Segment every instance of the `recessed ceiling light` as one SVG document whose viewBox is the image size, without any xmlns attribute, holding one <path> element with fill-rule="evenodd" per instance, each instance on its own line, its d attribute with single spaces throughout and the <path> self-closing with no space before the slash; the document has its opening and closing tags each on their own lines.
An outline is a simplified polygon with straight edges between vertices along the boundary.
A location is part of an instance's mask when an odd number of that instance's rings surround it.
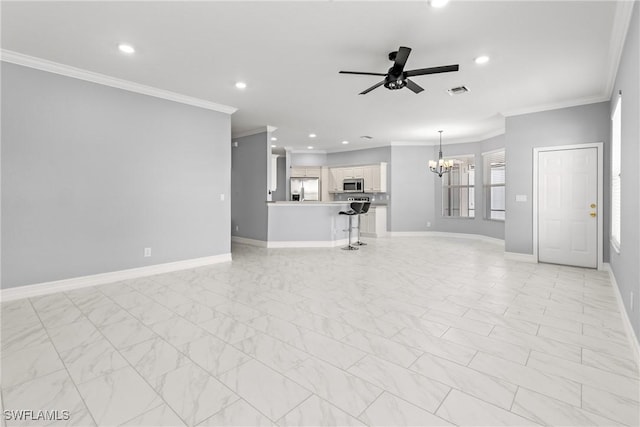
<svg viewBox="0 0 640 427">
<path fill-rule="evenodd" d="M 309 149 L 313 149 L 315 147 L 311 146 L 306 147 Z"/>
<path fill-rule="evenodd" d="M 238 81 L 240 82 L 236 82 L 235 87 L 239 89 L 245 89 L 247 86 L 245 82 L 244 82 Z"/>
<path fill-rule="evenodd" d="M 484 55 L 476 58 L 474 60 L 476 64 L 484 64 L 488 62 L 489 62 L 490 58 L 488 56 Z"/>
<path fill-rule="evenodd" d="M 343 142 L 342 140 L 342 144 L 346 144 L 344 145 L 349 144 L 349 141 L 344 140 Z"/>
<path fill-rule="evenodd" d="M 309 136 L 311 138 L 316 138 L 317 135 L 313 133 L 310 133 Z"/>
<path fill-rule="evenodd" d="M 448 2 L 450 0 L 430 0 L 430 3 L 431 7 L 437 8 L 441 8 L 445 6 Z"/>
<path fill-rule="evenodd" d="M 276 148 L 277 147 L 274 143 L 273 145 L 272 143 L 271 148 Z"/>
<path fill-rule="evenodd" d="M 122 43 L 118 45 L 118 49 L 122 52 L 128 54 L 133 54 L 135 51 L 134 47 L 128 44 L 127 44 Z"/>
<path fill-rule="evenodd" d="M 271 141 L 276 141 L 279 139 L 276 137 L 271 137 Z"/>
</svg>

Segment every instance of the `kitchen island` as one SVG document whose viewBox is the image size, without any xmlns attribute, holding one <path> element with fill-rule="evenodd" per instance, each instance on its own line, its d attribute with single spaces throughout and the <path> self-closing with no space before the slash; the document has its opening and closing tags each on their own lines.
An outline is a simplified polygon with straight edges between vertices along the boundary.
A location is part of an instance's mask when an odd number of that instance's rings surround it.
<svg viewBox="0 0 640 427">
<path fill-rule="evenodd" d="M 268 210 L 268 240 L 265 245 L 269 248 L 310 247 L 333 247 L 346 245 L 348 237 L 348 216 L 339 215 L 339 211 L 348 210 L 351 202 L 291 201 L 284 201 L 280 202 L 267 202 Z"/>
</svg>

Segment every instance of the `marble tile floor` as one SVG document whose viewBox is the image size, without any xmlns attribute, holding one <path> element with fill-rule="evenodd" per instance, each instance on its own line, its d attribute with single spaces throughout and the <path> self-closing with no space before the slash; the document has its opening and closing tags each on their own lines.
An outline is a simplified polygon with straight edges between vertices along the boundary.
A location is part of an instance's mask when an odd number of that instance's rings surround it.
<svg viewBox="0 0 640 427">
<path fill-rule="evenodd" d="M 3 412 L 2 426 L 27 425 L 267 426 L 536 425 L 639 425 L 640 377 L 607 273 L 586 269 L 505 260 L 502 247 L 491 243 L 451 238 L 415 238 L 369 239 L 369 245 L 353 252 L 330 249 L 263 249 L 240 245 L 233 246 L 233 262 L 10 302 L 2 302 L 1 410 L 69 411 L 70 419 L 53 422 L 9 420 Z"/>
</svg>

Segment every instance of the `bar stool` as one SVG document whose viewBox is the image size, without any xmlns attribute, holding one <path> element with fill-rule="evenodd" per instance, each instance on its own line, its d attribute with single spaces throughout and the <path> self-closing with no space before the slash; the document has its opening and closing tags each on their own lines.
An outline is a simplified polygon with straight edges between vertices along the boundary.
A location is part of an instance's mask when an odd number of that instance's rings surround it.
<svg viewBox="0 0 640 427">
<path fill-rule="evenodd" d="M 358 226 L 357 241 L 353 245 L 362 246 L 367 244 L 365 243 L 360 240 L 361 226 L 361 214 L 366 214 L 368 211 L 370 207 L 371 203 L 369 202 L 364 202 L 361 210 L 358 214 Z"/>
<path fill-rule="evenodd" d="M 354 202 L 350 204 L 350 210 L 346 211 L 340 211 L 338 215 L 348 215 L 349 219 L 348 236 L 348 246 L 341 248 L 344 250 L 358 250 L 359 248 L 355 246 L 351 243 L 352 229 L 353 228 L 352 223 L 352 217 L 359 214 L 363 208 L 364 202 Z"/>
</svg>

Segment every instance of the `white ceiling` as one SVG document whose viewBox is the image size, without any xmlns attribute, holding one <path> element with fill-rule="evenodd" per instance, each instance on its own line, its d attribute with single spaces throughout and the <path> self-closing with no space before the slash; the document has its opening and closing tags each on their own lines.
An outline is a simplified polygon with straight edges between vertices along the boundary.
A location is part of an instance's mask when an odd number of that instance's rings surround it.
<svg viewBox="0 0 640 427">
<path fill-rule="evenodd" d="M 387 145 L 391 142 L 432 142 L 437 140 L 437 130 L 444 129 L 444 142 L 476 140 L 503 132 L 505 115 L 604 100 L 608 100 L 629 16 L 617 1 L 459 1 L 453 0 L 443 9 L 432 8 L 424 1 L 345 2 L 341 1 L 235 2 L 2 2 L 2 48 L 103 74 L 239 108 L 232 116 L 232 129 L 235 135 L 268 125 L 276 127 L 277 144 L 303 150 L 309 145 L 329 151 Z M 357 94 L 381 79 L 373 76 L 338 75 L 339 70 L 386 72 L 391 64 L 386 56 L 401 45 L 414 48 L 405 69 L 460 63 L 460 72 L 412 78 L 426 90 L 417 95 L 406 89 L 391 91 L 381 87 L 367 95 Z M 123 41 L 134 45 L 137 51 L 130 57 L 119 52 L 115 46 Z M 450 97 L 446 89 L 465 84 L 472 92 Z M 484 53 L 492 58 L 488 65 L 476 65 L 472 59 Z M 249 86 L 242 92 L 233 84 L 241 79 Z M 369 143 L 359 138 L 363 134 L 375 137 Z M 306 136 L 312 132 L 319 136 L 312 140 Z"/>
</svg>

